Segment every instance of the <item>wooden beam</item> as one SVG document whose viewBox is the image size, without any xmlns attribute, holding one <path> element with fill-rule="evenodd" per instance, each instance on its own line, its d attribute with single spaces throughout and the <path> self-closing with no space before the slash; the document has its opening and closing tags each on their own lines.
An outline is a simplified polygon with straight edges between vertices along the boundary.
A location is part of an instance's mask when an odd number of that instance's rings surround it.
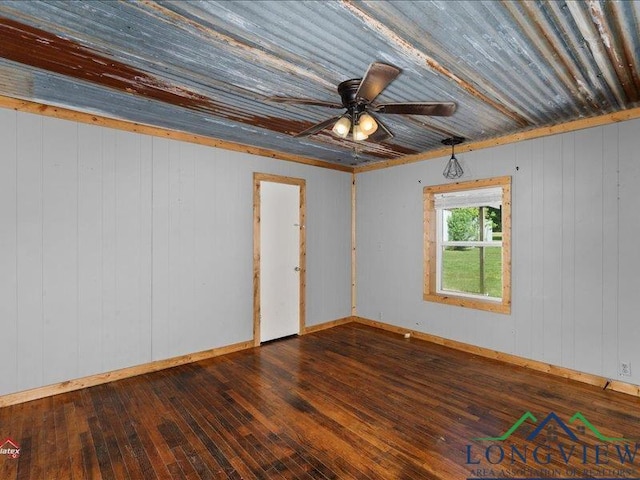
<svg viewBox="0 0 640 480">
<path fill-rule="evenodd" d="M 624 110 L 595 117 L 586 118 L 552 126 L 538 128 L 494 138 L 460 145 L 456 146 L 456 153 L 461 153 L 484 149 L 553 135 L 571 132 L 594 127 L 640 118 L 640 107 Z M 446 147 L 427 152 L 401 157 L 396 159 L 378 162 L 356 167 L 354 171 L 356 174 L 433 159 L 444 157 L 450 155 L 450 148 Z"/>
<path fill-rule="evenodd" d="M 148 125 L 69 109 L 0 95 L 0 108 L 12 109 L 16 111 L 42 115 L 65 120 L 95 125 L 131 132 L 203 145 L 226 150 L 239 152 L 334 170 L 351 173 L 354 167 L 346 166 L 254 146 L 246 145 L 196 134 Z"/>
<path fill-rule="evenodd" d="M 261 194 L 260 189 L 263 176 L 254 172 L 253 203 L 253 343 L 256 347 L 260 345 L 260 259 L 261 242 L 260 233 Z"/>
</svg>

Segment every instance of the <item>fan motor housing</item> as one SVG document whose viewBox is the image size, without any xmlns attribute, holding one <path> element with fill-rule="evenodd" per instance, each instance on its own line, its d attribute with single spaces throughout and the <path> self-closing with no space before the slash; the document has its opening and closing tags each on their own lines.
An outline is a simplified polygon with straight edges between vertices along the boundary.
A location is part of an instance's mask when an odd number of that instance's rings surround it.
<svg viewBox="0 0 640 480">
<path fill-rule="evenodd" d="M 338 85 L 337 90 L 341 97 L 342 103 L 346 108 L 354 107 L 359 103 L 356 95 L 360 86 L 362 79 L 351 79 L 342 82 Z"/>
</svg>

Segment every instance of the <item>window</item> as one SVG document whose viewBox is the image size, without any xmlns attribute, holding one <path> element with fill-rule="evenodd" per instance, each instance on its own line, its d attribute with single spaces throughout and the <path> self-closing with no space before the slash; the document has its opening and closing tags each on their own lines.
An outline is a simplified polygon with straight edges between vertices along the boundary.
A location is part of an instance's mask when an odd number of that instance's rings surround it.
<svg viewBox="0 0 640 480">
<path fill-rule="evenodd" d="M 511 177 L 499 177 L 490 179 L 435 186 L 424 187 L 424 234 L 425 238 L 424 279 L 424 300 L 510 314 L 511 293 L 510 274 Z"/>
</svg>

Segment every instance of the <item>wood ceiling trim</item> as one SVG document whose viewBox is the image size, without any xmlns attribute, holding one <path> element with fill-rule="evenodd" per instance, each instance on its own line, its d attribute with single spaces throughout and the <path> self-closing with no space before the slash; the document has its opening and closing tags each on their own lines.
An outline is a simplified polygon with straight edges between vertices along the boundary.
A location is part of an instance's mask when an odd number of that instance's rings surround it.
<svg viewBox="0 0 640 480">
<path fill-rule="evenodd" d="M 543 127 L 476 142 L 456 146 L 456 153 L 462 153 L 504 145 L 542 137 L 571 132 L 584 129 L 640 118 L 640 107 L 624 110 L 599 116 L 582 119 L 552 126 Z M 451 151 L 450 147 L 439 148 L 439 149 L 419 154 L 406 156 L 396 159 L 359 166 L 354 168 L 355 174 L 402 165 L 448 156 Z"/>
<path fill-rule="evenodd" d="M 0 108 L 12 109 L 18 111 L 37 114 L 72 121 L 164 138 L 198 144 L 226 150 L 241 152 L 286 161 L 351 173 L 353 172 L 353 167 L 336 164 L 324 161 L 253 146 L 222 140 L 211 137 L 137 123 L 69 109 L 0 95 Z"/>
<path fill-rule="evenodd" d="M 431 151 L 379 162 L 353 167 L 300 156 L 263 148 L 226 141 L 210 137 L 137 123 L 98 115 L 11 97 L 0 95 L 0 107 L 20 111 L 126 131 L 160 137 L 255 155 L 355 174 L 403 165 L 444 157 L 450 154 L 450 148 L 446 147 Z M 456 153 L 463 153 L 558 134 L 640 118 L 640 107 L 637 107 L 608 114 L 540 128 L 457 146 Z"/>
</svg>

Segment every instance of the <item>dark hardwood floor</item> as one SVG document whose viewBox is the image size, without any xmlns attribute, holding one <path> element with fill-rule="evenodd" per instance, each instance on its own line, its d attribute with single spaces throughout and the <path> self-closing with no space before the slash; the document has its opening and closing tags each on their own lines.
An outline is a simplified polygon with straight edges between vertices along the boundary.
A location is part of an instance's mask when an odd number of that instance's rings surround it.
<svg viewBox="0 0 640 480">
<path fill-rule="evenodd" d="M 204 478 L 257 479 L 455 479 L 478 478 L 640 478 L 640 454 L 631 461 L 640 437 L 639 399 L 550 376 L 352 323 L 301 337 L 276 342 L 251 350 L 15 406 L 0 409 L 0 442 L 9 437 L 22 448 L 18 458 L 0 454 L 0 479 L 197 479 Z M 476 440 L 480 437 L 499 437 L 528 411 L 537 418 L 524 421 L 507 439 Z M 579 411 L 593 428 L 584 428 L 585 421 L 569 421 Z M 619 452 L 627 461 L 620 463 Z"/>
</svg>

